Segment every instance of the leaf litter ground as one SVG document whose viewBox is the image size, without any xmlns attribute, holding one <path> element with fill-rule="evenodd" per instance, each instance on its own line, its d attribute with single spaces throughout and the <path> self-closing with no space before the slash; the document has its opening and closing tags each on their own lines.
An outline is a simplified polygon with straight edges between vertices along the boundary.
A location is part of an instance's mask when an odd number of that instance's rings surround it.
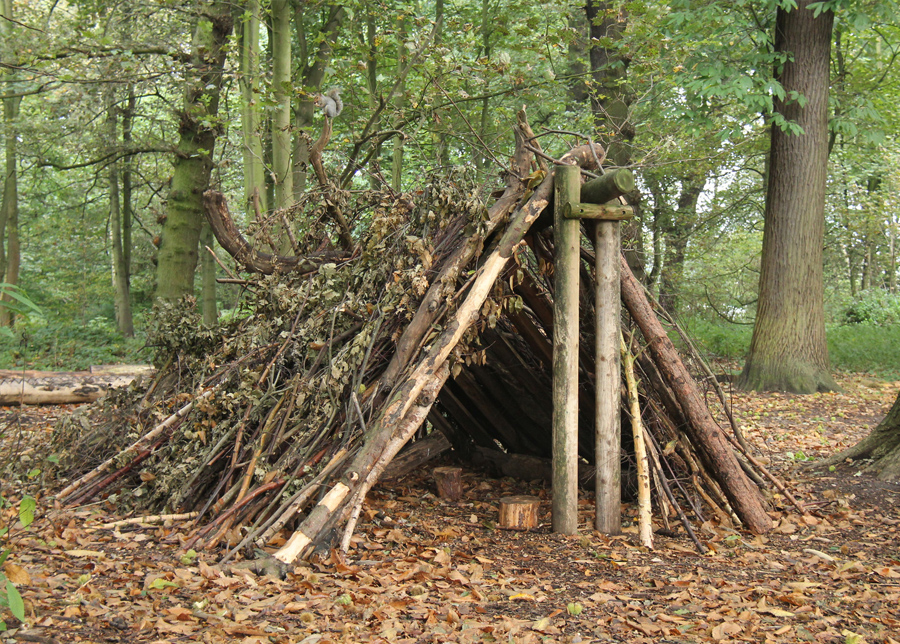
<svg viewBox="0 0 900 644">
<path fill-rule="evenodd" d="M 427 471 L 376 487 L 369 497 L 351 552 L 344 558 L 333 552 L 299 566 L 283 580 L 256 575 L 236 565 L 214 566 L 224 552 L 185 553 L 181 547 L 188 525 L 109 524 L 121 519 L 108 501 L 63 512 L 50 510 L 52 494 L 38 493 L 38 517 L 28 530 L 13 531 L 12 552 L 4 570 L 26 599 L 26 624 L 5 616 L 11 628 L 0 640 L 41 642 L 217 642 L 325 644 L 329 642 L 655 642 L 815 642 L 855 644 L 900 642 L 900 484 L 880 482 L 860 472 L 858 463 L 818 474 L 800 466 L 806 461 L 829 455 L 862 439 L 889 409 L 900 383 L 885 383 L 865 376 L 845 375 L 840 381 L 845 393 L 807 396 L 734 393 L 734 409 L 747 438 L 810 511 L 803 517 L 779 495 L 773 496 L 775 531 L 760 538 L 708 521 L 698 529 L 711 554 L 699 555 L 682 531 L 655 536 L 655 551 L 637 546 L 636 525 L 614 539 L 592 532 L 592 501 L 586 492 L 581 501 L 581 536 L 568 538 L 549 533 L 549 491 L 543 486 L 466 471 L 464 500 L 450 503 L 438 499 Z M 52 422 L 72 407 L 0 409 L 6 448 L 36 462 L 46 453 Z M 528 533 L 500 530 L 495 525 L 501 496 L 526 493 L 541 497 L 541 527 Z M 16 519 L 17 496 L 29 483 L 4 480 L 4 496 L 13 502 L 5 521 Z M 625 507 L 626 522 L 636 521 L 634 506 Z"/>
</svg>

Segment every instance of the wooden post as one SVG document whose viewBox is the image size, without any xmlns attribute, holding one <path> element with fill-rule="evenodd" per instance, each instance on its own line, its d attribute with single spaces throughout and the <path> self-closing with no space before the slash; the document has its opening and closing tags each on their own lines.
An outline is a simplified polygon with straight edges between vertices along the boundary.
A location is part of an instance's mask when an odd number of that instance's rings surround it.
<svg viewBox="0 0 900 644">
<path fill-rule="evenodd" d="M 612 535 L 621 534 L 620 388 L 621 384 L 620 333 L 620 227 L 618 221 L 631 213 L 605 212 L 604 208 L 588 207 L 583 204 L 604 204 L 634 189 L 633 173 L 626 169 L 619 169 L 587 182 L 581 188 L 580 197 L 585 214 L 593 212 L 600 216 L 594 227 L 595 267 L 595 399 L 596 403 L 595 432 L 595 529 L 606 534 Z"/>
<path fill-rule="evenodd" d="M 578 406 L 579 298 L 580 225 L 579 219 L 567 219 L 564 214 L 567 205 L 579 201 L 580 173 L 578 166 L 557 165 L 555 169 L 555 196 L 554 229 L 556 255 L 555 262 L 553 342 L 552 437 L 553 450 L 552 515 L 552 528 L 554 532 L 571 535 L 577 533 L 577 481 Z"/>
<path fill-rule="evenodd" d="M 620 346 L 620 276 L 619 272 L 620 228 L 618 221 L 597 221 L 594 233 L 595 261 L 595 402 L 595 528 L 605 534 L 616 535 L 621 532 L 620 411 L 620 385 L 621 381 Z"/>
</svg>

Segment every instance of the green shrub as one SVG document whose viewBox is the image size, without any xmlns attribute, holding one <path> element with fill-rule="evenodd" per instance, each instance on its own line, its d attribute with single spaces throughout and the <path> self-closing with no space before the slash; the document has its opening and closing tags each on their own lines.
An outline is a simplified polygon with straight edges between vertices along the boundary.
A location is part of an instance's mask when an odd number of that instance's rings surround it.
<svg viewBox="0 0 900 644">
<path fill-rule="evenodd" d="M 847 324 L 894 325 L 900 323 L 900 294 L 893 294 L 879 288 L 859 292 L 851 301 L 843 313 L 843 322 Z"/>
<path fill-rule="evenodd" d="M 855 372 L 866 372 L 888 380 L 900 379 L 900 324 L 877 326 L 866 324 L 829 326 L 827 331 L 829 355 L 833 368 L 844 371 Z"/>
<path fill-rule="evenodd" d="M 870 324 L 829 325 L 827 329 L 828 350 L 832 368 L 839 371 L 869 373 L 885 379 L 900 379 L 900 324 L 877 326 Z M 752 325 L 735 325 L 722 321 L 712 321 L 694 316 L 683 322 L 683 326 L 691 339 L 702 353 L 709 357 L 721 358 L 743 362 L 748 352 L 752 333 Z M 670 334 L 676 345 L 680 346 L 679 340 Z"/>
<path fill-rule="evenodd" d="M 148 362 L 151 356 L 146 352 L 141 352 L 144 342 L 143 338 L 126 339 L 116 330 L 114 324 L 105 317 L 90 319 L 86 324 L 74 323 L 68 324 L 37 318 L 18 320 L 13 330 L 5 329 L 0 332 L 0 363 L 6 368 L 24 368 L 42 370 L 82 370 L 96 364 L 129 363 Z"/>
<path fill-rule="evenodd" d="M 701 353 L 708 356 L 732 360 L 743 360 L 746 356 L 749 349 L 753 326 L 732 324 L 722 321 L 713 321 L 699 317 L 692 317 L 682 322 L 683 328 Z"/>
</svg>

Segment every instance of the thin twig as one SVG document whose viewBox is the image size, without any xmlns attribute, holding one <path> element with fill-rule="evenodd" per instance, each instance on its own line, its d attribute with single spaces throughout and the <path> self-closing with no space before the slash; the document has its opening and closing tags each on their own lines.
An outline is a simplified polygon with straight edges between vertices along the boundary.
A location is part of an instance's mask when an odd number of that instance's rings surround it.
<svg viewBox="0 0 900 644">
<path fill-rule="evenodd" d="M 196 518 L 200 513 L 195 511 L 186 513 L 174 514 L 165 514 L 149 515 L 129 518 L 100 525 L 99 527 L 103 529 L 110 529 L 126 525 L 163 523 L 167 521 L 185 521 Z"/>
</svg>

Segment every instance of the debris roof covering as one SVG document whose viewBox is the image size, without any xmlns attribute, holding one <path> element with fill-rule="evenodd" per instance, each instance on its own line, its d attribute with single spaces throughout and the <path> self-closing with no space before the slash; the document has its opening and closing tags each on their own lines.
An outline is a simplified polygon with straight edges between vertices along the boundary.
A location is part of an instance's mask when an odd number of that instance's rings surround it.
<svg viewBox="0 0 900 644">
<path fill-rule="evenodd" d="M 365 496 L 403 446 L 431 429 L 445 434 L 464 460 L 490 460 L 502 471 L 519 456 L 532 458 L 524 467 L 536 477 L 550 452 L 553 239 L 550 231 L 533 225 L 552 201 L 552 171 L 537 164 L 535 136 L 520 113 L 506 190 L 490 205 L 457 177 L 435 181 L 416 194 L 395 195 L 386 191 L 342 196 L 341 208 L 365 223 L 363 236 L 352 250 L 316 254 L 310 234 L 295 247 L 310 250 L 307 261 L 281 262 L 278 256 L 266 256 L 271 275 L 250 275 L 241 309 L 218 329 L 203 328 L 192 302 L 161 307 L 157 324 L 160 369 L 154 381 L 110 397 L 59 424 L 55 440 L 66 447 L 62 473 L 70 482 L 57 498 L 68 505 L 116 492 L 118 502 L 197 513 L 189 547 L 227 543 L 237 551 L 295 531 L 275 557 L 286 564 L 322 545 L 348 545 Z M 656 500 L 663 519 L 676 522 L 682 507 L 697 521 L 742 522 L 763 531 L 741 503 L 747 489 L 711 455 L 710 430 L 727 446 L 719 427 L 697 431 L 693 401 L 682 394 L 682 379 L 657 354 L 658 337 L 646 347 L 637 331 L 627 331 L 642 372 L 641 412 L 654 440 L 656 489 L 670 491 Z M 588 478 L 593 456 L 593 356 L 581 350 L 580 455 Z M 251 270 L 262 255 L 238 238 L 221 194 L 207 193 L 207 213 L 224 248 L 244 247 L 240 261 Z M 582 347 L 593 346 L 589 263 L 582 262 Z M 596 170 L 603 149 L 591 143 L 571 150 L 560 161 Z M 728 411 L 717 396 L 707 397 L 721 422 Z M 743 467 L 761 484 L 760 473 L 744 460 Z M 653 316 L 629 305 L 632 316 Z"/>
</svg>

